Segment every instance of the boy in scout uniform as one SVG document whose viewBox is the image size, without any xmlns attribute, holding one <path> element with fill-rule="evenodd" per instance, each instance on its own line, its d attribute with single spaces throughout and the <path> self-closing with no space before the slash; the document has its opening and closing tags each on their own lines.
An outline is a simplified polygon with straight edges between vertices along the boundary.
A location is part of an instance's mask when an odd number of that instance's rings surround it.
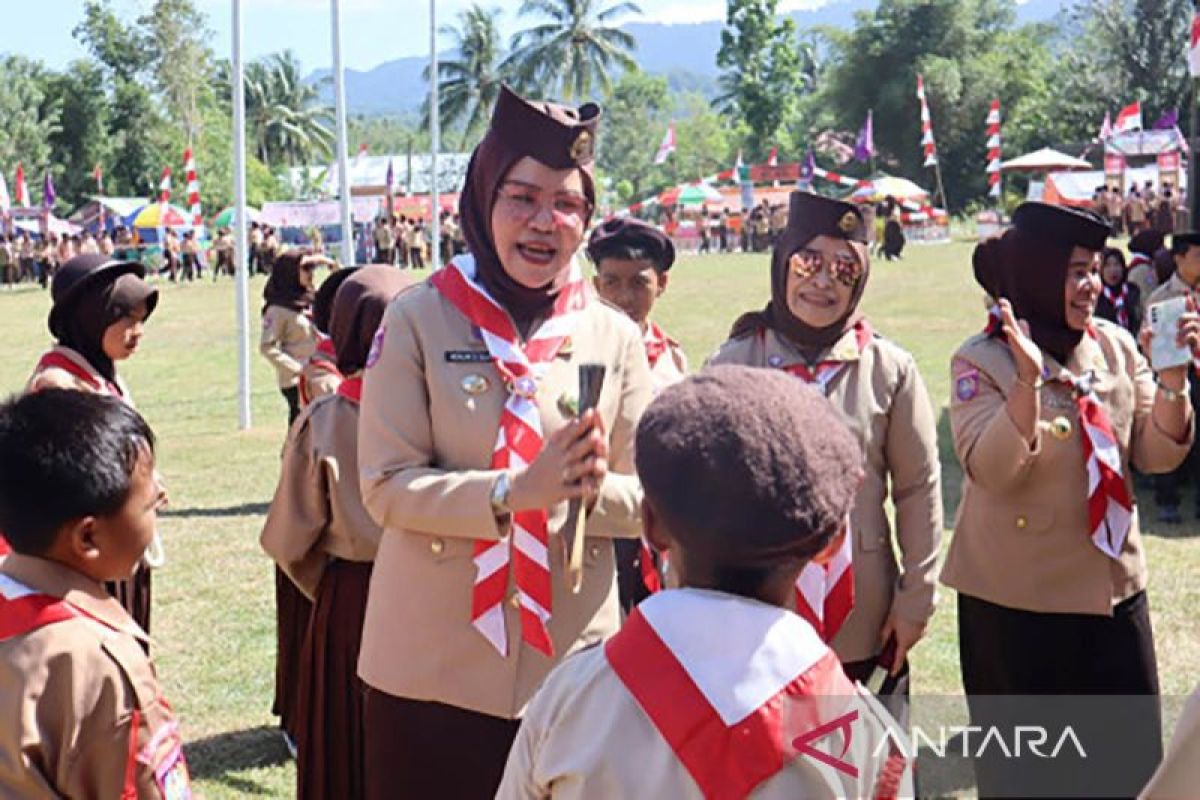
<svg viewBox="0 0 1200 800">
<path fill-rule="evenodd" d="M 1190 232 L 1173 235 L 1171 246 L 1171 254 L 1175 264 L 1175 269 L 1168 281 L 1153 291 L 1146 303 L 1146 307 L 1177 297 L 1188 297 L 1200 302 L 1200 233 Z M 1197 491 L 1194 513 L 1200 519 L 1200 483 L 1197 479 L 1200 468 L 1200 456 L 1194 443 L 1183 463 L 1173 471 L 1155 476 L 1155 501 L 1158 506 L 1158 518 L 1160 522 L 1177 523 L 1183 521 L 1180 511 L 1181 489 L 1191 487 Z M 1189 395 L 1193 410 L 1200 409 L 1200 380 L 1192 380 L 1190 384 Z"/>
<path fill-rule="evenodd" d="M 851 515 L 850 532 L 838 557 L 820 568 L 812 564 L 797 583 L 796 608 L 812 622 L 842 660 L 851 679 L 868 681 L 903 722 L 909 689 L 908 653 L 923 637 L 935 606 L 935 576 L 942 529 L 940 468 L 933 408 L 913 356 L 874 331 L 859 307 L 871 273 L 865 220 L 855 205 L 805 192 L 792 192 L 788 224 L 773 252 L 771 270 L 771 301 L 763 311 L 744 314 L 734 323 L 730 338 L 711 359 L 712 364 L 740 364 L 783 371 L 819 389 L 843 414 L 866 454 L 866 472 Z M 889 498 L 894 506 L 894 529 L 885 505 Z"/>
<path fill-rule="evenodd" d="M 11 400 L 0 406 L 0 523 L 14 551 L 0 560 L 0 768 L 0 798 L 120 798 L 124 800 L 173 800 L 191 797 L 178 725 L 162 693 L 152 664 L 143 648 L 148 637 L 119 604 L 105 593 L 102 582 L 129 578 L 154 535 L 156 514 L 167 498 L 154 477 L 154 435 L 141 417 L 120 399 L 70 390 L 52 389 Z"/>
<path fill-rule="evenodd" d="M 783 374 L 739 366 L 719 366 L 668 388 L 651 404 L 637 428 L 636 459 L 645 494 L 641 513 L 646 537 L 678 567 L 680 586 L 654 594 L 635 608 L 621 630 L 600 646 L 583 650 L 558 666 L 531 704 L 511 752 L 498 799 L 511 800 L 610 798 L 854 798 L 912 796 L 911 766 L 903 754 L 905 737 L 871 693 L 847 680 L 835 655 L 804 619 L 788 610 L 794 585 L 807 562 L 828 560 L 838 549 L 863 471 L 860 444 L 821 395 Z"/>
</svg>

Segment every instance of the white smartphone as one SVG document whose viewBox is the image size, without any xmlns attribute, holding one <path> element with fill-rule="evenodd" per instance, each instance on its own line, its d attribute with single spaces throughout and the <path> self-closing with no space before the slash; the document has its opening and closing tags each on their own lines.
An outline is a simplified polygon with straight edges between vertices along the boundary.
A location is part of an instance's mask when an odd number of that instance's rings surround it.
<svg viewBox="0 0 1200 800">
<path fill-rule="evenodd" d="M 1177 344 L 1179 320 L 1187 309 L 1187 301 L 1185 297 L 1176 297 L 1151 305 L 1148 309 L 1148 316 L 1153 335 L 1151 342 L 1151 365 L 1156 371 L 1189 363 L 1194 359 L 1191 351 L 1187 346 Z"/>
</svg>

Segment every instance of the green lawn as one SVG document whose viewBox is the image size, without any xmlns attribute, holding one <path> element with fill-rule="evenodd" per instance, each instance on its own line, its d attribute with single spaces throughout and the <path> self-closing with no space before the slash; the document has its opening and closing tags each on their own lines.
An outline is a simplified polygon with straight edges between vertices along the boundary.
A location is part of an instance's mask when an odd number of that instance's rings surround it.
<svg viewBox="0 0 1200 800">
<path fill-rule="evenodd" d="M 200 792 L 207 798 L 292 797 L 293 770 L 268 713 L 273 683 L 273 590 L 271 564 L 256 544 L 266 506 L 272 494 L 285 430 L 286 406 L 253 342 L 253 431 L 237 431 L 235 323 L 232 282 L 187 286 L 166 286 L 140 353 L 122 369 L 139 405 L 159 436 L 159 465 L 171 491 L 171 508 L 159 525 L 167 543 L 169 564 L 155 575 L 154 624 L 158 665 L 168 696 L 183 719 L 189 758 Z M 910 247 L 904 262 L 876 264 L 864 305 L 876 329 L 914 353 L 941 414 L 947 523 L 952 521 L 960 477 L 945 427 L 949 356 L 959 342 L 979 329 L 984 321 L 981 294 L 971 279 L 969 244 Z M 1151 591 L 1164 693 L 1188 693 L 1200 676 L 1200 638 L 1195 617 L 1200 606 L 1200 526 L 1192 522 L 1171 529 L 1155 525 L 1151 498 L 1142 498 L 1151 570 Z M 738 256 L 682 257 L 673 271 L 671 285 L 657 319 L 683 343 L 693 364 L 698 365 L 722 342 L 736 314 L 762 305 L 768 293 L 768 257 Z M 48 295 L 32 287 L 0 293 L 0 338 L 6 345 L 0 367 L 0 390 L 19 391 L 48 339 L 45 323 Z M 914 691 L 923 694 L 959 693 L 953 596 L 945 592 L 928 639 L 914 652 Z M 262 280 L 252 284 L 252 308 L 257 321 Z"/>
</svg>

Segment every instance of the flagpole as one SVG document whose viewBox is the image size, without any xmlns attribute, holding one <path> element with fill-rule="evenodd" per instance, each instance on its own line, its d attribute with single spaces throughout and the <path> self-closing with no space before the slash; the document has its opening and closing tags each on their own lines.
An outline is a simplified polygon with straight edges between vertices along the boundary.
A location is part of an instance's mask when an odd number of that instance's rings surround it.
<svg viewBox="0 0 1200 800">
<path fill-rule="evenodd" d="M 341 229 L 341 260 L 344 265 L 354 264 L 355 259 L 354 236 L 351 214 L 351 189 L 348 172 L 346 104 L 345 85 L 341 48 L 341 17 L 340 0 L 331 0 L 332 38 L 336 127 L 336 155 L 339 179 L 339 217 Z"/>
<path fill-rule="evenodd" d="M 234 215 L 235 237 L 235 299 L 238 330 L 238 392 L 239 428 L 244 431 L 251 427 L 252 421 L 250 401 L 249 288 L 246 212 L 245 109 L 241 0 L 232 0 L 232 32 L 234 167 L 235 211 Z"/>
<path fill-rule="evenodd" d="M 438 155 L 440 148 L 440 122 L 439 105 L 440 83 L 437 46 L 437 19 L 436 0 L 430 0 L 430 53 L 431 63 L 430 74 L 431 78 L 430 97 L 431 151 L 431 229 L 429 233 L 429 240 L 431 244 L 431 264 L 434 271 L 439 270 L 441 257 L 440 248 L 440 203 L 438 189 Z"/>
</svg>

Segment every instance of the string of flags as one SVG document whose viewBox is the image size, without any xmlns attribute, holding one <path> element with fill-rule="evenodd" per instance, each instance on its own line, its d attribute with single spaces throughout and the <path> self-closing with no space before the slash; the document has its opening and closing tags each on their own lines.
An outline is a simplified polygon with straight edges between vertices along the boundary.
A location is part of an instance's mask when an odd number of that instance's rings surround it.
<svg viewBox="0 0 1200 800">
<path fill-rule="evenodd" d="M 986 170 L 990 197 L 999 198 L 1001 194 L 1001 162 L 1002 154 L 1001 131 L 1001 105 L 999 99 L 992 100 L 986 120 L 987 140 L 987 161 Z"/>
</svg>

